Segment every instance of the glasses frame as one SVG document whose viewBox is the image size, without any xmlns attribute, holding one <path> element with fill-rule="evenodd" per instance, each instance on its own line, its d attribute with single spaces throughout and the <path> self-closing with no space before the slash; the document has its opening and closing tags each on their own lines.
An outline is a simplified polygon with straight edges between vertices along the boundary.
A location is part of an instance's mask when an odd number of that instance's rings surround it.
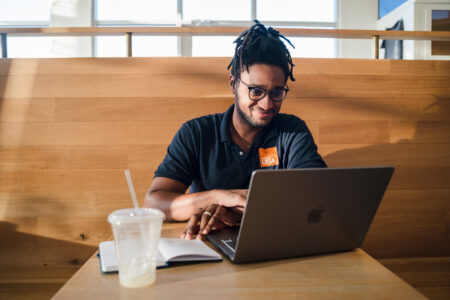
<svg viewBox="0 0 450 300">
<path fill-rule="evenodd" d="M 286 84 L 286 88 L 267 90 L 267 89 L 260 87 L 254 87 L 250 86 L 239 78 L 237 78 L 237 80 L 243 83 L 248 89 L 248 96 L 250 100 L 257 102 L 263 99 L 267 95 L 269 95 L 269 98 L 274 102 L 281 102 L 286 98 L 288 91 L 289 93 L 289 88 Z M 280 100 L 274 100 L 271 95 L 271 92 L 275 90 L 281 90 L 285 91 L 284 97 Z M 264 94 L 258 99 L 252 99 L 251 95 L 251 91 L 254 89 L 259 89 L 264 91 Z"/>
</svg>

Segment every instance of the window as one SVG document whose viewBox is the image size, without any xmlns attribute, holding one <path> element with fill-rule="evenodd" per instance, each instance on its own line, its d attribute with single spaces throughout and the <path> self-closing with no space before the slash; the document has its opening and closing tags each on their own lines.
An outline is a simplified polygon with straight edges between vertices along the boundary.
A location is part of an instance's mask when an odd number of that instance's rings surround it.
<svg viewBox="0 0 450 300">
<path fill-rule="evenodd" d="M 237 38 L 230 36 L 194 36 L 192 39 L 192 56 L 201 56 L 206 57 L 210 56 L 223 57 L 233 57 L 235 49 L 235 44 L 232 42 Z"/>
<path fill-rule="evenodd" d="M 107 25 L 114 24 L 114 25 L 126 23 L 130 25 L 157 24 L 175 24 L 177 19 L 177 0 L 97 0 L 96 4 L 96 21 L 97 25 Z"/>
<path fill-rule="evenodd" d="M 36 25 L 37 26 L 47 26 L 50 21 L 50 0 L 0 0 L 0 26 L 19 26 L 21 25 L 30 26 Z"/>
<path fill-rule="evenodd" d="M 52 24 L 59 26 L 110 26 L 226 26 L 249 27 L 256 18 L 266 25 L 280 29 L 284 27 L 303 28 L 336 28 L 336 0 L 226 0 L 92 0 L 94 5 L 81 4 L 77 1 L 65 0 L 58 1 L 48 0 L 0 0 L 0 26 L 27 26 L 43 27 Z M 60 57 L 93 55 L 103 57 L 126 56 L 126 36 L 96 36 L 93 44 L 90 37 L 78 38 L 76 46 L 68 37 L 31 37 L 8 35 L 8 57 Z M 133 38 L 133 56 L 232 56 L 234 52 L 233 36 L 223 36 L 219 34 L 212 36 L 147 36 L 135 34 Z M 288 47 L 293 57 L 335 57 L 335 40 L 322 38 L 300 38 L 288 37 L 297 48 Z M 62 18 L 57 14 L 63 5 L 70 6 L 72 2 L 76 4 L 77 13 L 84 21 L 77 23 L 58 23 Z M 66 51 L 70 47 L 78 48 L 77 52 Z"/>
<path fill-rule="evenodd" d="M 44 27 L 49 25 L 50 21 L 50 0 L 0 0 L 0 27 Z M 9 57 L 51 57 L 50 50 L 52 46 L 52 42 L 51 38 L 37 37 L 23 37 L 11 35 L 8 38 L 7 51 Z"/>
<path fill-rule="evenodd" d="M 258 0 L 257 5 L 257 17 L 262 21 L 282 21 L 315 22 L 335 22 L 335 5 L 334 0 L 279 0 L 275 1 L 271 0 Z"/>
<path fill-rule="evenodd" d="M 183 20 L 200 20 L 231 21 L 251 21 L 251 1 L 241 0 L 229 0 L 225 1 L 221 0 L 183 0 Z"/>
<path fill-rule="evenodd" d="M 252 24 L 251 19 L 257 19 L 270 26 L 279 28 L 287 26 L 301 28 L 336 28 L 336 12 L 335 0 L 317 0 L 313 1 L 305 0 L 226 0 L 168 0 L 164 1 L 146 0 L 97 0 L 96 26 L 152 26 L 164 24 L 168 26 L 234 26 L 247 27 Z M 194 36 L 187 39 L 177 37 L 177 44 L 173 37 L 163 37 L 143 38 L 139 43 L 137 37 L 133 37 L 133 55 L 154 56 L 171 56 L 179 54 L 186 56 L 233 56 L 234 50 L 233 37 L 216 35 L 218 36 Z M 319 38 L 290 38 L 296 49 L 289 48 L 293 57 L 335 57 L 335 39 Z M 119 42 L 125 44 L 124 38 L 112 37 L 98 37 L 97 42 L 97 56 L 125 56 L 124 46 L 119 46 Z M 110 43 L 115 40 L 117 46 L 106 46 L 106 43 Z M 149 46 L 153 42 L 155 46 Z M 186 46 L 191 49 L 186 50 Z"/>
</svg>

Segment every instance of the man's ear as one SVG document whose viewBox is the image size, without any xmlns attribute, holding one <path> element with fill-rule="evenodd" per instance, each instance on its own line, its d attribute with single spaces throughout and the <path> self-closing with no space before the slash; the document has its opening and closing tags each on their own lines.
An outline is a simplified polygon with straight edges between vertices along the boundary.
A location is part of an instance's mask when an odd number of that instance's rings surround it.
<svg viewBox="0 0 450 300">
<path fill-rule="evenodd" d="M 229 86 L 232 93 L 235 94 L 235 78 L 234 76 L 230 74 L 229 79 Z"/>
</svg>

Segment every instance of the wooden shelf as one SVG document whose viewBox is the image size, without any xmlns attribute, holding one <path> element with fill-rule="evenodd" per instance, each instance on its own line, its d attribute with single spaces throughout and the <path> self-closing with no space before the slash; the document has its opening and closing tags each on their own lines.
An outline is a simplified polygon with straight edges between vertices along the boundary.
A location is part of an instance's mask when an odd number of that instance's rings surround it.
<svg viewBox="0 0 450 300">
<path fill-rule="evenodd" d="M 236 36 L 248 27 L 44 27 L 42 28 L 0 28 L 0 33 L 4 34 L 27 35 L 49 35 L 56 36 L 60 35 L 81 36 L 110 35 L 118 35 L 130 33 L 141 35 L 221 35 Z M 441 31 L 437 32 L 425 31 L 395 31 L 373 30 L 324 29 L 286 28 L 280 30 L 280 32 L 289 37 L 312 37 L 335 38 L 364 39 L 371 39 L 377 36 L 381 39 L 392 40 L 421 40 L 444 41 L 450 41 L 450 31 Z"/>
</svg>

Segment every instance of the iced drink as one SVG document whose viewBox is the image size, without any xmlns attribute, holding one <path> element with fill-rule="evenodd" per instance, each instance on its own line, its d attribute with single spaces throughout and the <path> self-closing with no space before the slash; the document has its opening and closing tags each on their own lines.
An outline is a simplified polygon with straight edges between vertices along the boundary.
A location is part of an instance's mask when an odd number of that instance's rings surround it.
<svg viewBox="0 0 450 300">
<path fill-rule="evenodd" d="M 154 283 L 156 276 L 156 260 L 158 253 L 158 244 L 161 232 L 162 222 L 164 218 L 164 214 L 157 209 L 143 208 L 137 209 L 123 209 L 112 212 L 107 218 L 112 227 L 115 243 L 118 261 L 119 279 L 121 285 L 127 287 L 142 287 Z"/>
</svg>

